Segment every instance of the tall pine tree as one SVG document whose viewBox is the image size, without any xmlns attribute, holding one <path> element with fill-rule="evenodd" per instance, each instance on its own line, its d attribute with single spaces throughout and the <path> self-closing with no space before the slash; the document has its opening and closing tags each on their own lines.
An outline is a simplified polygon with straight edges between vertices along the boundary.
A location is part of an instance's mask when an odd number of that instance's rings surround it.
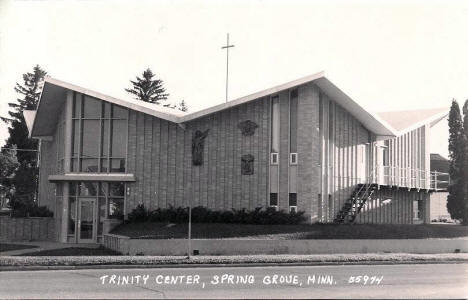
<svg viewBox="0 0 468 300">
<path fill-rule="evenodd" d="M 463 131 L 463 124 L 458 103 L 453 99 L 449 115 L 449 150 L 450 166 L 449 171 L 451 182 L 448 188 L 447 209 L 453 219 L 463 220 L 461 222 L 466 223 L 467 212 L 466 211 L 466 206 L 464 202 L 465 195 L 464 191 L 465 183 L 463 180 L 465 172 L 464 167 L 466 154 L 464 134 Z"/>
<path fill-rule="evenodd" d="M 34 205 L 38 176 L 37 161 L 38 155 L 38 151 L 24 151 L 27 150 L 38 150 L 38 142 L 28 137 L 28 131 L 23 114 L 23 110 L 35 110 L 39 99 L 41 90 L 40 85 L 47 73 L 37 65 L 33 68 L 33 72 L 29 72 L 23 75 L 23 83 L 16 83 L 15 90 L 20 96 L 15 103 L 9 103 L 11 110 L 8 112 L 9 116 L 0 118 L 9 125 L 9 136 L 6 142 L 5 148 L 18 148 L 16 155 L 19 166 L 15 171 L 13 179 L 8 183 L 9 189 L 14 191 L 10 203 L 14 209 L 21 207 L 28 207 Z"/>
<path fill-rule="evenodd" d="M 463 161 L 464 163 L 462 169 L 463 170 L 462 177 L 463 188 L 464 198 L 464 215 L 463 219 L 466 226 L 468 223 L 468 100 L 466 100 L 463 107 L 463 116 L 464 114 L 463 123 L 463 141 L 464 145 L 463 156 Z"/>
<path fill-rule="evenodd" d="M 141 78 L 136 75 L 136 81 L 130 80 L 132 87 L 124 90 L 135 96 L 137 100 L 141 100 L 143 101 L 160 105 L 162 101 L 166 101 L 169 95 L 166 91 L 163 85 L 163 81 L 157 78 L 153 79 L 155 75 L 148 67 L 143 73 Z M 163 106 L 168 106 L 167 104 Z"/>
</svg>

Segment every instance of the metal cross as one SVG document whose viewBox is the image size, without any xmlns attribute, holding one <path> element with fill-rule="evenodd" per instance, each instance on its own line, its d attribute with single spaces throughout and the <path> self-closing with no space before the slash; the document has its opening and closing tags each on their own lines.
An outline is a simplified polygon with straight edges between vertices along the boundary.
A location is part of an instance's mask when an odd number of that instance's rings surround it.
<svg viewBox="0 0 468 300">
<path fill-rule="evenodd" d="M 226 46 L 224 46 L 220 49 L 225 49 L 228 51 L 226 52 L 227 56 L 226 59 L 227 57 L 226 63 L 227 61 L 226 68 L 226 98 L 225 100 L 227 103 L 228 99 L 228 80 L 229 62 L 229 48 L 234 47 L 234 45 L 230 45 L 229 42 L 229 32 L 227 35 L 227 42 Z"/>
</svg>

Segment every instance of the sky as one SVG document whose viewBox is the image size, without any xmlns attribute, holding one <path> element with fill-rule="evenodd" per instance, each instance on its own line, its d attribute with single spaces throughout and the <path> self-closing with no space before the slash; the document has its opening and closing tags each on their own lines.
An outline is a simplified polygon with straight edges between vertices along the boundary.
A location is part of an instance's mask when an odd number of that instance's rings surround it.
<svg viewBox="0 0 468 300">
<path fill-rule="evenodd" d="M 129 87 L 129 81 L 148 67 L 163 80 L 172 102 L 186 101 L 191 112 L 222 103 L 225 97 L 226 52 L 220 48 L 226 43 L 227 32 L 234 47 L 230 49 L 229 99 L 233 99 L 320 71 L 325 71 L 327 77 L 352 98 L 366 109 L 374 112 L 381 111 L 449 107 L 454 97 L 462 105 L 468 95 L 468 1 L 218 1 L 18 1 L 0 0 L 0 115 L 6 115 L 9 108 L 7 103 L 17 99 L 13 87 L 36 63 L 44 68 L 52 77 L 120 98 L 129 98 L 123 88 Z M 444 119 L 433 131 L 431 151 L 447 156 L 447 123 Z M 7 133 L 5 124 L 0 124 L 0 146 L 4 143 Z"/>
</svg>

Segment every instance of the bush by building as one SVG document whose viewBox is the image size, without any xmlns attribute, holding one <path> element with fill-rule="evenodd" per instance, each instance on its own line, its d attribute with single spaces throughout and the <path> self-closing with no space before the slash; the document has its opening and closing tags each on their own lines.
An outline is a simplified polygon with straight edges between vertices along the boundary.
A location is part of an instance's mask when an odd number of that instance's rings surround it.
<svg viewBox="0 0 468 300">
<path fill-rule="evenodd" d="M 305 222 L 306 218 L 303 211 L 293 212 L 278 211 L 273 208 L 268 208 L 264 209 L 259 207 L 251 211 L 244 209 L 238 210 L 234 209 L 230 211 L 215 211 L 202 206 L 192 207 L 191 220 L 194 223 L 226 223 L 249 224 L 259 224 L 263 225 L 270 224 L 299 224 Z M 180 207 L 159 208 L 150 212 L 141 203 L 128 214 L 128 222 L 159 222 L 186 223 L 189 219 L 189 208 Z"/>
</svg>

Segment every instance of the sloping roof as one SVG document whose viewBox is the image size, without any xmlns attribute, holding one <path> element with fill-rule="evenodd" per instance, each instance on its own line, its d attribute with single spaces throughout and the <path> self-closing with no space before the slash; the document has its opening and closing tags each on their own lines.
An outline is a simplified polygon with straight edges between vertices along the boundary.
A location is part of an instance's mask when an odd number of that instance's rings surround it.
<svg viewBox="0 0 468 300">
<path fill-rule="evenodd" d="M 182 123 L 197 119 L 248 102 L 311 82 L 317 85 L 321 90 L 354 116 L 368 129 L 379 136 L 398 136 L 426 124 L 433 125 L 448 115 L 448 108 L 402 111 L 382 112 L 374 114 L 367 111 L 336 86 L 326 77 L 324 71 L 315 74 L 297 79 L 274 87 L 199 111 L 191 113 L 187 113 L 153 104 L 132 99 L 120 99 L 56 79 L 50 77 L 46 77 L 36 113 L 32 112 L 24 112 L 31 135 L 36 137 L 52 135 L 56 120 L 50 116 L 57 116 L 62 108 L 66 94 L 66 90 L 71 90 L 115 104 L 119 105 L 175 123 Z"/>
<path fill-rule="evenodd" d="M 320 72 L 315 74 L 300 78 L 274 87 L 221 104 L 196 112 L 185 115 L 179 120 L 182 122 L 186 122 L 214 113 L 254 100 L 305 84 L 313 81 L 318 87 L 335 101 L 357 118 L 365 126 L 370 130 L 378 135 L 387 136 L 395 136 L 397 132 L 377 116 L 367 111 L 358 104 L 336 86 L 326 77 L 324 72 Z"/>
<path fill-rule="evenodd" d="M 31 136 L 45 136 L 52 135 L 55 120 L 49 116 L 57 116 L 62 108 L 67 89 L 71 90 L 138 111 L 169 121 L 176 123 L 182 123 L 197 119 L 238 105 L 308 83 L 313 82 L 325 93 L 349 112 L 361 122 L 364 126 L 377 135 L 386 136 L 394 136 L 399 133 L 378 116 L 368 112 L 337 87 L 325 76 L 324 72 L 320 72 L 315 74 L 297 79 L 268 89 L 218 105 L 199 111 L 191 113 L 187 113 L 136 100 L 126 100 L 120 99 L 106 95 L 75 85 L 49 77 L 45 79 L 44 87 L 40 99 L 34 122 L 32 127 Z"/>
<path fill-rule="evenodd" d="M 446 108 L 434 108 L 436 109 L 413 110 L 400 111 L 382 112 L 377 113 L 379 116 L 402 134 L 412 130 L 421 126 L 427 124 L 433 125 L 448 115 L 450 109 Z"/>
<path fill-rule="evenodd" d="M 110 96 L 88 89 L 75 85 L 50 77 L 46 77 L 44 83 L 36 113 L 36 117 L 30 131 L 30 135 L 35 137 L 52 135 L 55 126 L 56 118 L 50 116 L 58 116 L 63 106 L 66 96 L 66 91 L 71 90 L 115 104 L 119 105 L 172 122 L 179 122 L 179 118 L 187 113 L 158 105 L 132 99 L 120 99 Z"/>
</svg>

